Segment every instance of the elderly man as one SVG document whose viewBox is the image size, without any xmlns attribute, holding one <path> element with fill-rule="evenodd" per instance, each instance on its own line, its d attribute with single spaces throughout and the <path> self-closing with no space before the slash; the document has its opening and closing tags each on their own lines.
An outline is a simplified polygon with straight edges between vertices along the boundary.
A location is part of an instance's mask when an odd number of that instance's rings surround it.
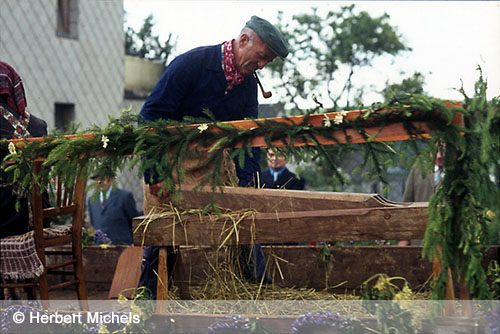
<svg viewBox="0 0 500 334">
<path fill-rule="evenodd" d="M 140 113 L 144 120 L 155 120 L 161 118 L 181 120 L 186 116 L 197 117 L 205 117 L 203 110 L 208 109 L 218 121 L 228 121 L 249 118 L 256 118 L 258 113 L 257 86 L 255 71 L 262 68 L 278 56 L 284 59 L 288 54 L 288 46 L 282 34 L 270 22 L 253 15 L 235 39 L 211 46 L 198 47 L 175 58 L 167 67 L 145 103 Z M 247 155 L 243 169 L 237 162 L 235 166 L 239 186 L 254 186 L 254 177 L 260 170 L 259 162 L 260 150 L 254 148 L 252 156 Z M 159 191 L 162 185 L 155 175 L 146 170 L 144 192 L 145 196 L 144 207 L 145 215 L 158 202 L 168 200 L 168 194 L 162 194 L 159 198 Z M 156 276 L 153 272 L 157 266 L 157 247 L 145 249 L 145 261 L 140 283 L 149 287 L 155 295 L 156 289 Z M 200 180 L 199 176 L 207 171 L 197 170 L 197 164 L 185 166 L 187 183 L 196 183 Z"/>
<path fill-rule="evenodd" d="M 96 182 L 99 195 L 98 199 L 88 198 L 88 210 L 92 227 L 96 230 L 100 230 L 106 234 L 114 245 L 123 244 L 129 245 L 133 243 L 132 219 L 140 215 L 136 207 L 136 203 L 132 193 L 126 190 L 118 188 L 114 183 L 114 179 L 115 175 L 110 171 L 109 174 L 101 173 L 93 176 L 92 179 Z"/>
<path fill-rule="evenodd" d="M 260 180 L 260 186 L 264 188 L 296 190 L 304 190 L 305 186 L 305 178 L 297 178 L 297 176 L 286 167 L 287 159 L 282 153 L 276 152 L 272 149 L 267 149 L 267 158 L 268 170 L 262 173 Z"/>
</svg>

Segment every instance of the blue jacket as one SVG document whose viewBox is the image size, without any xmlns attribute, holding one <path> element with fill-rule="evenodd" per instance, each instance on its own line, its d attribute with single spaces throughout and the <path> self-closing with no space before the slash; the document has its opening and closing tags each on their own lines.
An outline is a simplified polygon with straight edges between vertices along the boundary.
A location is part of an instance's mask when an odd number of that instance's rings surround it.
<svg viewBox="0 0 500 334">
<path fill-rule="evenodd" d="M 269 169 L 261 174 L 260 181 L 260 186 L 264 188 L 278 189 L 299 190 L 304 190 L 305 186 L 305 178 L 298 179 L 296 175 L 285 167 L 283 171 L 278 177 L 275 182 L 271 174 Z"/>
<path fill-rule="evenodd" d="M 227 84 L 222 67 L 223 55 L 221 49 L 222 44 L 212 46 L 200 47 L 187 52 L 175 58 L 167 67 L 145 103 L 140 113 L 144 120 L 152 121 L 161 118 L 177 120 L 182 120 L 185 116 L 198 117 L 207 117 L 203 113 L 203 109 L 209 109 L 217 120 L 222 121 L 240 120 L 246 118 L 257 118 L 258 112 L 257 87 L 256 79 L 252 76 L 246 76 L 243 82 L 225 94 Z M 260 149 L 254 148 L 252 159 L 248 154 L 243 170 L 236 161 L 237 173 L 240 187 L 252 184 L 253 175 L 260 170 L 259 160 L 260 156 Z M 144 181 L 148 182 L 149 174 L 147 173 Z"/>
<path fill-rule="evenodd" d="M 113 244 L 133 244 L 132 222 L 132 218 L 140 215 L 136 208 L 136 203 L 131 192 L 120 189 L 116 189 L 111 192 L 109 197 L 103 205 L 98 197 L 94 202 L 90 197 L 88 201 L 88 208 L 91 224 L 95 230 L 99 229 L 107 235 L 111 240 Z"/>
</svg>

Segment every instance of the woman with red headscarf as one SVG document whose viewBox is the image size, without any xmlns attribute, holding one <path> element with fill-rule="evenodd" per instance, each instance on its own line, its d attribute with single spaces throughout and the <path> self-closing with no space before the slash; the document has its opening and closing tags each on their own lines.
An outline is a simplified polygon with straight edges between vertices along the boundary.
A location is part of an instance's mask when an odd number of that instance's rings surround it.
<svg viewBox="0 0 500 334">
<path fill-rule="evenodd" d="M 34 137 L 39 137 L 47 134 L 47 126 L 46 122 L 30 114 L 26 107 L 27 104 L 22 80 L 15 70 L 7 63 L 0 61 L 0 137 L 10 139 Z M 28 202 L 25 199 L 21 200 L 19 210 L 16 210 L 15 205 L 19 191 L 17 187 L 9 182 L 9 176 L 4 173 L 0 173 L 0 238 L 27 233 L 28 228 L 29 218 Z M 0 155 L 0 159 L 5 158 Z"/>
</svg>

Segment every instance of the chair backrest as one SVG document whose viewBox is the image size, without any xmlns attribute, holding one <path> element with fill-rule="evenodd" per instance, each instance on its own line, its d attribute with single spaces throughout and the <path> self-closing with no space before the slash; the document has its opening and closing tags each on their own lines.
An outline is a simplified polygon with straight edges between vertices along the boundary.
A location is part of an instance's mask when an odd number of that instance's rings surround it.
<svg viewBox="0 0 500 334">
<path fill-rule="evenodd" d="M 34 181 L 32 196 L 33 218 L 33 222 L 37 247 L 37 251 L 41 248 L 71 242 L 81 242 L 81 235 L 83 216 L 83 211 L 86 181 L 86 171 L 80 170 L 74 184 L 69 187 L 65 187 L 64 183 L 61 181 L 62 177 L 58 176 L 54 181 L 55 190 L 53 192 L 53 197 L 50 202 L 50 206 L 44 208 L 43 196 L 37 183 Z M 63 240 L 62 238 L 52 238 L 49 240 L 44 240 L 43 235 L 43 222 L 45 218 L 52 218 L 65 216 L 70 214 L 71 218 L 72 233 Z M 42 167 L 42 161 L 35 161 L 34 166 L 34 171 L 35 175 L 40 174 Z"/>
</svg>

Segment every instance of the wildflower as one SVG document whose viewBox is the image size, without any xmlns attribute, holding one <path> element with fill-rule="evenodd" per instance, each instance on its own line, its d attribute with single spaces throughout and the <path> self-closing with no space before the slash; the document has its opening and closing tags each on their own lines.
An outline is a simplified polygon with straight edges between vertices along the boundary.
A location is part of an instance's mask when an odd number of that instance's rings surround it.
<svg viewBox="0 0 500 334">
<path fill-rule="evenodd" d="M 325 115 L 324 113 L 324 117 L 325 119 L 323 121 L 324 126 L 329 127 L 331 127 L 331 120 L 326 113 Z"/>
<path fill-rule="evenodd" d="M 198 128 L 197 128 L 200 132 L 201 133 L 208 129 L 208 125 L 206 124 L 200 124 L 202 125 L 198 126 Z"/>
<path fill-rule="evenodd" d="M 343 121 L 343 117 L 345 117 L 341 114 L 343 113 L 339 113 L 338 115 L 337 113 L 334 119 L 334 123 L 337 124 L 337 125 L 342 123 Z"/>
<path fill-rule="evenodd" d="M 101 141 L 103 144 L 103 148 L 107 148 L 108 144 L 109 140 L 110 141 L 108 137 L 104 135 L 102 135 L 101 140 Z"/>
<path fill-rule="evenodd" d="M 10 142 L 8 146 L 8 151 L 9 149 L 10 154 L 14 154 L 18 153 L 16 151 L 16 147 L 14 143 Z"/>
</svg>

